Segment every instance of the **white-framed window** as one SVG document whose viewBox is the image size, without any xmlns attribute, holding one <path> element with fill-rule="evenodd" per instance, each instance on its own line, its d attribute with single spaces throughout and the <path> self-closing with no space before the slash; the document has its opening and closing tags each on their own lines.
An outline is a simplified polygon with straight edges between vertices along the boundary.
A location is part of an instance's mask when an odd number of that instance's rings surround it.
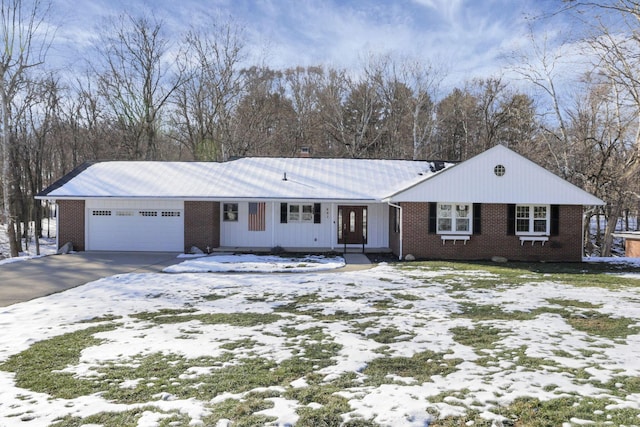
<svg viewBox="0 0 640 427">
<path fill-rule="evenodd" d="M 314 212 L 312 204 L 288 204 L 288 222 L 313 222 L 314 218 Z"/>
<path fill-rule="evenodd" d="M 521 235 L 533 234 L 536 235 L 549 235 L 550 231 L 550 223 L 549 216 L 550 210 L 548 205 L 516 205 L 516 220 L 515 228 L 516 234 Z"/>
<path fill-rule="evenodd" d="M 437 233 L 468 234 L 472 234 L 472 204 L 466 203 L 438 203 L 437 214 Z"/>
<path fill-rule="evenodd" d="M 223 206 L 223 221 L 230 222 L 237 222 L 238 220 L 238 203 L 224 203 Z"/>
</svg>

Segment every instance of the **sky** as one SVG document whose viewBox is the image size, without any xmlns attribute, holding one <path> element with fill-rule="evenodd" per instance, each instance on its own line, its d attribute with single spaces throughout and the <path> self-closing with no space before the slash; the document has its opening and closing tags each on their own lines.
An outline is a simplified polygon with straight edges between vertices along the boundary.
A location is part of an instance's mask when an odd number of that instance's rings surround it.
<svg viewBox="0 0 640 427">
<path fill-rule="evenodd" d="M 125 11 L 133 15 L 150 11 L 161 20 L 169 36 L 178 36 L 192 25 L 204 25 L 216 19 L 220 22 L 234 21 L 243 27 L 249 55 L 253 64 L 265 64 L 278 69 L 294 66 L 324 65 L 338 68 L 357 69 L 369 55 L 392 55 L 398 58 L 408 58 L 437 66 L 460 81 L 478 77 L 496 76 L 502 72 L 512 52 L 526 45 L 529 32 L 546 32 L 552 43 L 559 34 L 557 21 L 534 19 L 558 6 L 559 0 L 328 0 L 156 0 L 152 1 L 96 0 L 78 6 L 76 0 L 52 0 L 52 11 L 60 24 L 52 52 L 58 61 L 71 64 L 88 55 L 100 24 L 108 17 Z"/>
</svg>

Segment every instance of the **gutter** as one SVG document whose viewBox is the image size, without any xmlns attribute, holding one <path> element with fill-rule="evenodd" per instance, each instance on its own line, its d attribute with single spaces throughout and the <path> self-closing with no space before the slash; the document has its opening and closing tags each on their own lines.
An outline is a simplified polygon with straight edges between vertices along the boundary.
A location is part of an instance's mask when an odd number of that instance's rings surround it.
<svg viewBox="0 0 640 427">
<path fill-rule="evenodd" d="M 403 256 L 403 210 L 401 206 L 393 203 L 391 201 L 387 200 L 387 204 L 391 207 L 398 209 L 399 211 L 400 218 L 399 219 L 399 235 L 400 233 L 399 242 L 399 260 L 402 260 Z"/>
</svg>

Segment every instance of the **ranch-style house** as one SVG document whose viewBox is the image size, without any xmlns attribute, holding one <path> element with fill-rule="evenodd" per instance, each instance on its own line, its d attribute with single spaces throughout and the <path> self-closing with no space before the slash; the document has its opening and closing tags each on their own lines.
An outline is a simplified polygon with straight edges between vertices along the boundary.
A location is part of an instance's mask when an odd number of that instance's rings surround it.
<svg viewBox="0 0 640 427">
<path fill-rule="evenodd" d="M 585 206 L 604 205 L 602 201 L 502 145 L 498 145 L 472 158 L 456 164 L 441 162 L 397 160 L 248 157 L 225 162 L 110 161 L 84 164 L 39 193 L 37 197 L 57 204 L 58 247 L 70 241 L 76 251 L 163 251 L 186 252 L 195 246 L 205 252 L 222 251 L 268 251 L 278 247 L 291 252 L 391 252 L 402 260 L 409 254 L 418 259 L 483 260 L 498 256 L 512 260 L 535 261 L 581 261 L 583 248 L 583 212 Z"/>
</svg>

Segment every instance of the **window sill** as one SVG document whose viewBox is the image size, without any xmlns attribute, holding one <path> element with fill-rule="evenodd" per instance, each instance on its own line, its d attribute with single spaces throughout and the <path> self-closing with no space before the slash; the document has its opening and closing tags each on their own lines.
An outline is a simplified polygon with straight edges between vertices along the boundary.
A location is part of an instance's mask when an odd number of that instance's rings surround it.
<svg viewBox="0 0 640 427">
<path fill-rule="evenodd" d="M 454 246 L 455 245 L 457 240 L 458 241 L 463 241 L 465 246 L 468 240 L 469 241 L 471 236 L 469 235 L 441 235 L 442 244 L 444 245 L 447 241 L 453 241 Z"/>
<path fill-rule="evenodd" d="M 546 236 L 519 236 L 520 240 L 521 246 L 526 242 L 531 242 L 532 247 L 536 242 L 540 242 L 543 247 L 547 241 L 548 242 L 549 238 Z"/>
</svg>

